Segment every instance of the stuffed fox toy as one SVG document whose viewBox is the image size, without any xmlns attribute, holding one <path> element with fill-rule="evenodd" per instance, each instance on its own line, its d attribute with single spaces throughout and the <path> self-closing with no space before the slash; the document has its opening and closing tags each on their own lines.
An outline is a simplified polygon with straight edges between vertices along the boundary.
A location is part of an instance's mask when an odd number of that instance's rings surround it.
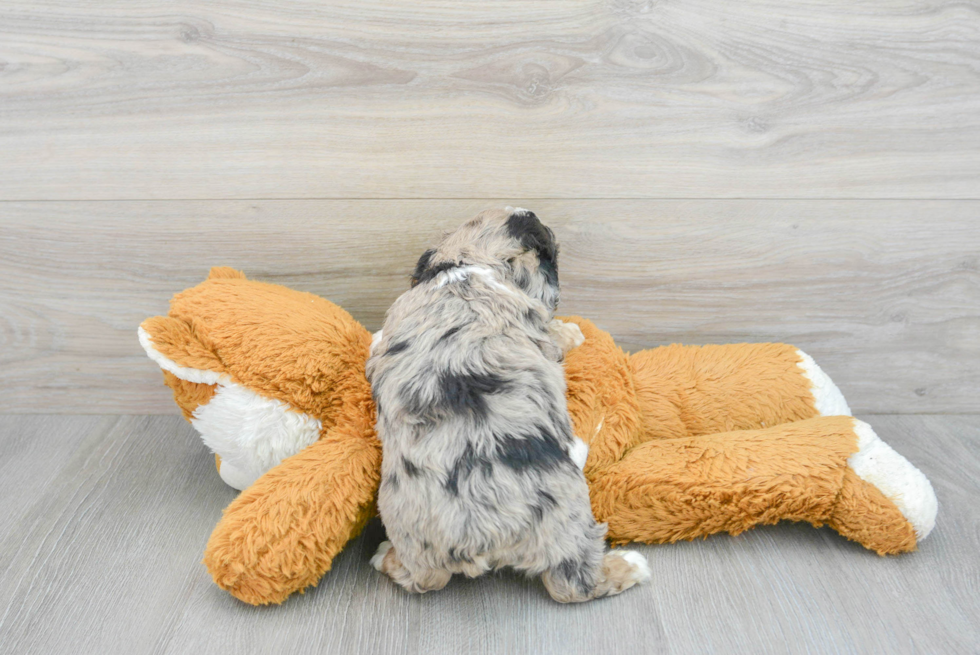
<svg viewBox="0 0 980 655">
<path fill-rule="evenodd" d="M 882 555 L 912 551 L 933 529 L 938 503 L 928 478 L 880 439 L 868 424 L 853 418 L 839 390 L 808 355 L 790 345 L 665 346 L 627 355 L 609 335 L 584 318 L 570 317 L 581 329 L 586 341 L 566 355 L 568 405 L 576 434 L 590 446 L 585 470 L 596 520 L 607 523 L 612 542 L 668 543 L 723 532 L 737 534 L 754 526 L 788 520 L 824 525 Z M 242 493 L 229 505 L 207 544 L 204 560 L 216 583 L 251 605 L 277 603 L 319 581 L 343 546 L 374 516 L 382 450 L 374 432 L 375 409 L 365 371 L 372 335 L 341 308 L 315 295 L 250 280 L 233 269 L 215 268 L 205 282 L 174 297 L 168 316 L 146 319 L 139 329 L 139 338 L 149 357 L 159 365 L 179 407 L 215 455 L 221 478 Z"/>
</svg>

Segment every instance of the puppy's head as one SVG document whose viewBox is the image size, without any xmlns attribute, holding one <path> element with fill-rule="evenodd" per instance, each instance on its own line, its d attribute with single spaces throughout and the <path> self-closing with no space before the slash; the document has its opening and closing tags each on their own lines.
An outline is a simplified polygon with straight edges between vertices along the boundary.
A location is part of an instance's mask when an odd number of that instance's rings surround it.
<svg viewBox="0 0 980 655">
<path fill-rule="evenodd" d="M 534 213 L 523 209 L 485 211 L 447 235 L 438 246 L 423 253 L 412 276 L 412 286 L 427 282 L 446 270 L 465 265 L 479 265 L 489 267 L 500 277 L 513 283 L 530 296 L 540 300 L 553 312 L 557 307 L 560 291 L 558 277 L 558 245 L 552 231 L 537 218 Z"/>
</svg>

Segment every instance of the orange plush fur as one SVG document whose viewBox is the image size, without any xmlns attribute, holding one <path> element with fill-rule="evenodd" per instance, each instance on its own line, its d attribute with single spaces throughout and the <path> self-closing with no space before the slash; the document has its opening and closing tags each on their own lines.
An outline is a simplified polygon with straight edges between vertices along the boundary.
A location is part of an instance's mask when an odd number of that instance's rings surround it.
<svg viewBox="0 0 980 655">
<path fill-rule="evenodd" d="M 848 458 L 859 449 L 854 419 L 844 416 L 820 417 L 796 348 L 780 344 L 745 344 L 725 346 L 667 346 L 628 355 L 607 334 L 585 319 L 574 317 L 586 340 L 566 357 L 569 408 L 577 435 L 591 446 L 585 469 L 596 519 L 608 523 L 611 541 L 661 543 L 725 532 L 736 534 L 756 525 L 790 520 L 828 526 L 882 555 L 915 549 L 916 533 L 896 505 L 847 466 Z M 373 515 L 382 453 L 373 429 L 375 410 L 364 371 L 372 336 L 345 311 L 320 297 L 254 281 L 231 269 L 214 269 L 207 281 L 174 297 L 168 317 L 149 318 L 142 326 L 155 348 L 181 376 L 184 369 L 211 371 L 221 376 L 216 383 L 189 382 L 169 371 L 164 376 L 186 418 L 193 418 L 223 384 L 238 384 L 321 422 L 320 439 L 267 471 L 229 505 L 207 544 L 204 560 L 216 583 L 248 604 L 278 603 L 318 581 L 339 551 Z"/>
</svg>

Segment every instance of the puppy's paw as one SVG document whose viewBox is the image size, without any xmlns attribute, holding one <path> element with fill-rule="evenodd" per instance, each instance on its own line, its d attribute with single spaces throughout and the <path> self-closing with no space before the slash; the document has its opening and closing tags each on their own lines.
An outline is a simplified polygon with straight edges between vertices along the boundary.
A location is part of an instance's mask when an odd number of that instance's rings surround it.
<svg viewBox="0 0 980 655">
<path fill-rule="evenodd" d="M 618 594 L 634 586 L 648 581 L 651 576 L 650 569 L 645 557 L 638 552 L 630 551 L 615 550 L 606 553 L 602 561 L 602 577 L 595 589 L 592 597 L 596 598 Z"/>
<path fill-rule="evenodd" d="M 577 324 L 564 322 L 558 319 L 553 319 L 549 325 L 549 332 L 556 343 L 561 349 L 564 354 L 584 343 L 585 338 Z"/>
<path fill-rule="evenodd" d="M 610 550 L 602 561 L 602 567 L 613 588 L 619 592 L 650 579 L 650 566 L 647 562 L 647 558 L 634 550 Z"/>
<path fill-rule="evenodd" d="M 603 560 L 603 568 L 604 580 L 599 584 L 600 595 L 611 595 L 620 593 L 636 585 L 649 581 L 651 574 L 646 558 L 641 554 L 635 551 L 627 551 L 615 550 L 607 553 Z"/>
<path fill-rule="evenodd" d="M 379 546 L 375 554 L 370 561 L 371 565 L 378 571 L 384 572 L 384 561 L 386 556 L 393 547 L 391 541 L 384 541 Z"/>
<path fill-rule="evenodd" d="M 564 328 L 568 333 L 570 346 L 568 349 L 576 348 L 584 343 L 585 338 L 579 326 L 574 323 L 564 323 Z"/>
<path fill-rule="evenodd" d="M 623 559 L 631 565 L 632 569 L 632 574 L 633 580 L 637 583 L 644 583 L 650 580 L 651 576 L 651 571 L 647 559 L 640 553 L 636 551 L 615 551 L 621 553 Z"/>
</svg>

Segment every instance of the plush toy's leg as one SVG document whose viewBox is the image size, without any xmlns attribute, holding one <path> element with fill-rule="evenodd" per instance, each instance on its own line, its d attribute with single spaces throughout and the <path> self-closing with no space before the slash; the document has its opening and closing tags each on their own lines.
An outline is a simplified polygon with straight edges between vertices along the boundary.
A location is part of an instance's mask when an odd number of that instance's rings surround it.
<svg viewBox="0 0 980 655">
<path fill-rule="evenodd" d="M 850 411 L 840 392 L 827 375 L 804 353 L 791 345 L 766 343 L 698 346 L 673 345 L 639 352 L 632 355 L 629 360 L 641 418 L 641 439 L 693 436 L 727 431 L 763 428 L 822 415 L 849 415 Z"/>
<path fill-rule="evenodd" d="M 911 550 L 916 542 L 925 539 L 934 528 L 938 505 L 934 491 L 928 479 L 913 465 L 879 438 L 869 424 L 854 419 L 854 430 L 858 439 L 858 451 L 849 456 L 842 491 L 827 523 L 841 534 L 865 545 L 882 554 Z M 912 526 L 914 533 L 907 538 L 912 542 L 896 543 L 890 535 L 898 535 L 903 528 L 902 519 Z M 902 518 L 897 518 L 892 507 L 898 507 Z"/>
<path fill-rule="evenodd" d="M 634 540 L 657 543 L 702 537 L 718 532 L 739 533 L 754 526 L 786 520 L 807 521 L 817 526 L 829 524 L 844 535 L 883 555 L 911 550 L 932 530 L 936 511 L 935 495 L 925 475 L 878 439 L 866 424 L 849 417 L 820 417 L 766 429 L 737 431 L 691 438 L 652 440 L 630 450 L 621 461 L 595 472 L 590 482 L 595 517 L 609 524 L 609 536 L 616 544 Z"/>
<path fill-rule="evenodd" d="M 380 444 L 373 435 L 373 426 L 366 424 L 356 427 L 351 424 L 335 427 L 319 441 L 274 467 L 239 495 L 229 506 L 211 536 L 205 552 L 204 561 L 217 584 L 239 599 L 251 604 L 280 603 L 292 593 L 315 584 L 330 567 L 332 560 L 348 541 L 357 535 L 373 513 L 379 477 L 381 454 Z"/>
</svg>

